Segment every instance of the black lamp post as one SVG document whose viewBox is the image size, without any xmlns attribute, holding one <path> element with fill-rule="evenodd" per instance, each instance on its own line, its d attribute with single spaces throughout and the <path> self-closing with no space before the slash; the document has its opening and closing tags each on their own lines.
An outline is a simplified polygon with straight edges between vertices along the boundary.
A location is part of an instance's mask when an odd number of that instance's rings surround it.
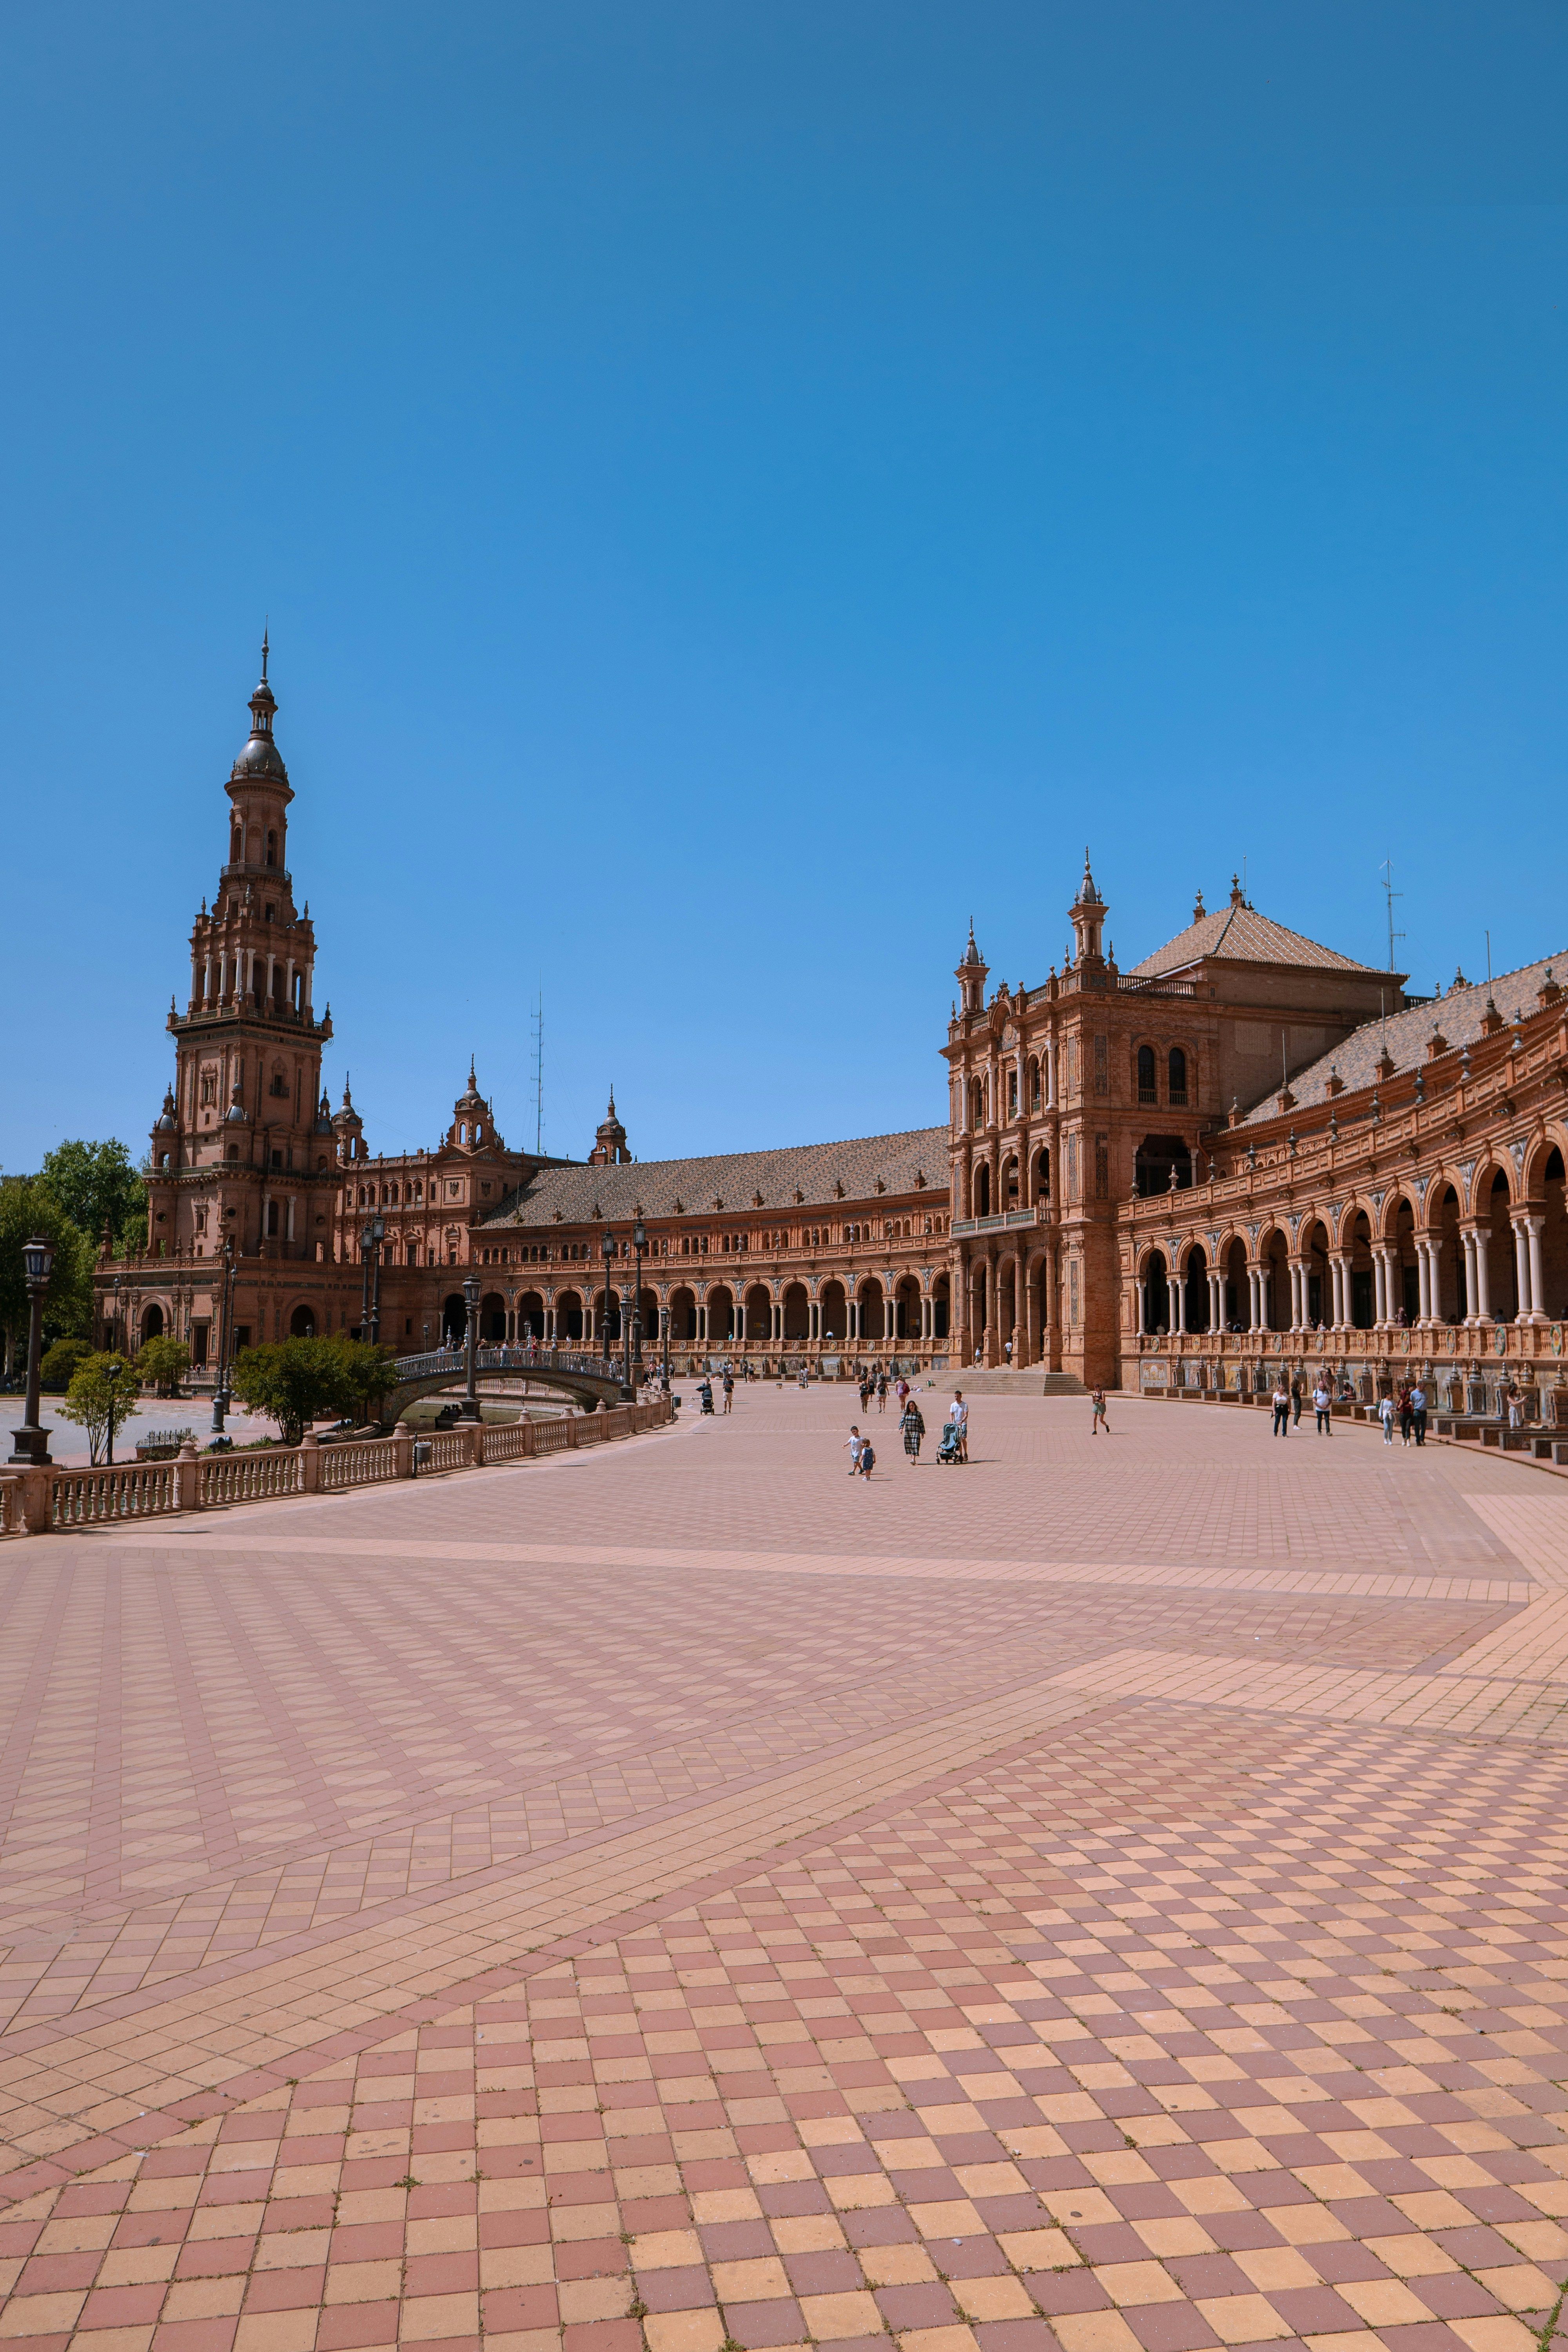
<svg viewBox="0 0 1568 2352">
<path fill-rule="evenodd" d="M 462 1289 L 467 1313 L 466 1338 L 466 1391 L 461 1417 L 468 1421 L 478 1421 L 480 1417 L 476 1387 L 478 1333 L 480 1285 L 478 1274 L 470 1274 L 464 1279 Z"/>
<path fill-rule="evenodd" d="M 642 1267 L 647 1239 L 645 1224 L 639 1215 L 634 1225 L 633 1242 L 635 1264 L 635 1282 L 633 1298 L 632 1340 L 631 1360 L 640 1371 L 642 1361 Z"/>
<path fill-rule="evenodd" d="M 613 1233 L 606 1227 L 602 1241 L 605 1272 L 604 1311 L 602 1347 L 603 1358 L 607 1369 L 612 1360 L 610 1318 L 611 1290 L 611 1265 L 616 1254 L 616 1244 Z"/>
<path fill-rule="evenodd" d="M 47 1236 L 35 1234 L 23 1245 L 22 1257 L 29 1309 L 25 1418 L 14 1433 L 13 1465 L 37 1468 L 49 1465 L 52 1458 L 47 1448 L 47 1430 L 39 1425 L 41 1328 L 43 1302 L 53 1267 L 54 1249 Z"/>
<path fill-rule="evenodd" d="M 660 1339 L 661 1342 L 661 1381 L 664 1387 L 668 1389 L 669 1378 L 669 1325 L 670 1310 L 668 1303 L 661 1303 L 659 1309 Z"/>
<path fill-rule="evenodd" d="M 379 1339 L 379 1277 L 381 1247 L 385 1230 L 384 1218 L 377 1216 L 368 1221 L 361 1234 L 363 1272 L 362 1290 L 362 1334 L 374 1345 Z"/>
<path fill-rule="evenodd" d="M 223 1249 L 224 1268 L 221 1279 L 220 1309 L 216 1375 L 211 1427 L 215 1434 L 223 1434 L 225 1428 L 225 1416 L 229 1404 L 229 1372 L 233 1349 L 233 1291 L 236 1269 L 234 1238 L 232 1234 L 225 1234 Z"/>
</svg>

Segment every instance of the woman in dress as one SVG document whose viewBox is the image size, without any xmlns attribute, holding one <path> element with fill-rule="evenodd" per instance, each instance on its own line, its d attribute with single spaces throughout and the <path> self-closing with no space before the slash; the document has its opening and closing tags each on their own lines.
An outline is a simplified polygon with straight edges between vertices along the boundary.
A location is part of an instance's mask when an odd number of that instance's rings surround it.
<svg viewBox="0 0 1568 2352">
<path fill-rule="evenodd" d="M 906 1454 L 912 1467 L 917 1465 L 921 1443 L 925 1431 L 924 1422 L 913 1392 L 908 1395 L 900 1423 Z"/>
</svg>

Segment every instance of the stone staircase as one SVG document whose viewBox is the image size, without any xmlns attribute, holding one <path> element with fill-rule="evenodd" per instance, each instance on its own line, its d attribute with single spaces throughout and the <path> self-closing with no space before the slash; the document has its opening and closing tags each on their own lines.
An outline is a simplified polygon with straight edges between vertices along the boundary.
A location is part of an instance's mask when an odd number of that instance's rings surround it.
<svg viewBox="0 0 1568 2352">
<path fill-rule="evenodd" d="M 1072 1373 L 1042 1371 L 1038 1367 L 1016 1370 L 974 1368 L 955 1370 L 936 1378 L 937 1387 L 962 1387 L 966 1397 L 992 1395 L 1042 1396 L 1085 1396 L 1089 1391 Z"/>
</svg>

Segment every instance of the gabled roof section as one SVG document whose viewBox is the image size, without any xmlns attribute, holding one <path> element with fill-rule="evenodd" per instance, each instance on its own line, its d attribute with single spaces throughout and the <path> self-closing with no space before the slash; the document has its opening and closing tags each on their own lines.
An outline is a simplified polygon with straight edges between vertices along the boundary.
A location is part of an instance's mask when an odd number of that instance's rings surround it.
<svg viewBox="0 0 1568 2352">
<path fill-rule="evenodd" d="M 1289 1077 L 1298 1112 L 1331 1101 L 1328 1080 L 1336 1072 L 1348 1094 L 1376 1085 L 1384 1045 L 1397 1075 L 1425 1065 L 1434 1030 L 1457 1052 L 1481 1040 L 1489 1001 L 1505 1026 L 1542 1011 L 1539 993 L 1545 985 L 1568 982 L 1568 950 L 1497 977 L 1491 983 L 1470 984 L 1458 978 L 1446 993 L 1381 1019 L 1371 1019 L 1318 1060 Z M 1247 1112 L 1244 1126 L 1280 1117 L 1279 1086 Z"/>
<path fill-rule="evenodd" d="M 1170 974 L 1209 957 L 1254 963 L 1367 972 L 1375 970 L 1317 943 L 1263 915 L 1243 900 L 1234 898 L 1231 904 L 1201 917 L 1132 969 L 1133 978 Z"/>
<path fill-rule="evenodd" d="M 876 1197 L 879 1178 L 887 1194 L 911 1193 L 921 1177 L 925 1190 L 945 1200 L 949 1183 L 949 1129 L 943 1126 L 838 1141 L 689 1159 L 542 1168 L 486 1221 L 486 1229 L 588 1223 L 596 1213 L 611 1222 L 625 1222 L 640 1207 L 647 1217 L 724 1215 L 753 1212 L 757 1194 L 769 1211 L 794 1211 L 797 1189 L 805 1204 L 825 1205 L 840 1200 L 863 1202 Z"/>
</svg>

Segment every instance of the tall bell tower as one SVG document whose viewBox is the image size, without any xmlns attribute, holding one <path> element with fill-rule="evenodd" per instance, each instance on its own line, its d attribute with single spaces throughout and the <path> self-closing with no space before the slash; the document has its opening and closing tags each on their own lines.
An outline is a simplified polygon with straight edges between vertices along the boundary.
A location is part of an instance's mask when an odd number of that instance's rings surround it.
<svg viewBox="0 0 1568 2352">
<path fill-rule="evenodd" d="M 297 912 L 287 859 L 288 811 L 294 796 L 272 730 L 278 706 L 268 679 L 269 647 L 264 635 L 260 680 L 249 700 L 251 733 L 231 769 L 227 850 L 210 912 L 205 898 L 190 938 L 190 986 L 184 1013 L 172 1002 L 166 1024 L 176 1045 L 176 1076 L 152 1134 L 149 1241 L 153 1255 L 212 1255 L 229 1235 L 242 1255 L 315 1256 L 313 1224 L 300 1194 L 336 1158 L 330 1119 L 321 1133 L 321 1051 L 332 1032 L 329 1010 L 319 1020 L 313 1012 L 314 936 L 308 908 Z"/>
</svg>

